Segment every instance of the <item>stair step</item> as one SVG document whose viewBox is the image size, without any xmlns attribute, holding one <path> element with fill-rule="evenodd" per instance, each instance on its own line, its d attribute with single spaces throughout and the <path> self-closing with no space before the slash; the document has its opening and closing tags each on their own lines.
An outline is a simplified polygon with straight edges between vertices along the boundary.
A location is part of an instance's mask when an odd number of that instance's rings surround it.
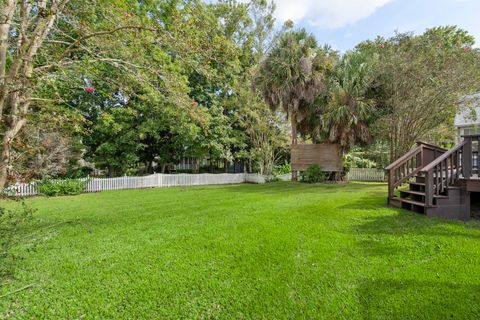
<svg viewBox="0 0 480 320">
<path fill-rule="evenodd" d="M 410 182 L 409 184 L 413 185 L 424 186 L 425 186 L 425 183 L 415 182 Z"/>
<path fill-rule="evenodd" d="M 419 183 L 423 183 L 425 182 L 425 178 L 426 177 L 417 175 L 416 177 L 415 175 L 415 182 Z"/>
<path fill-rule="evenodd" d="M 399 199 L 401 198 L 395 196 L 390 198 L 389 197 L 388 202 L 389 204 L 399 208 L 401 208 L 401 203 Z"/>
<path fill-rule="evenodd" d="M 423 202 L 421 202 L 409 199 L 402 198 L 398 200 L 402 201 L 401 202 L 415 205 L 423 207 L 424 207 L 427 205 Z"/>
<path fill-rule="evenodd" d="M 425 192 L 416 191 L 408 190 L 401 190 L 400 193 L 404 193 L 409 194 L 420 196 L 425 196 Z M 434 195 L 434 198 L 439 198 L 444 199 L 449 197 L 445 195 L 444 195 Z"/>
<path fill-rule="evenodd" d="M 425 183 L 415 182 L 409 182 L 410 185 L 416 185 L 414 186 L 424 187 L 425 189 L 426 185 Z M 434 189 L 436 188 L 435 184 L 434 187 L 433 185 Z"/>
</svg>

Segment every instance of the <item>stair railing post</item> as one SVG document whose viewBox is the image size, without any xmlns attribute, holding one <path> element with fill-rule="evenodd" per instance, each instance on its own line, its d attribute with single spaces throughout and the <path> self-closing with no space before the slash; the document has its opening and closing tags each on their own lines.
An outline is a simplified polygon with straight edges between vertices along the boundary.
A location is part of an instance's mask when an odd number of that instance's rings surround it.
<svg viewBox="0 0 480 320">
<path fill-rule="evenodd" d="M 394 193 L 394 185 L 395 181 L 394 176 L 395 169 L 392 169 L 388 170 L 388 203 L 392 197 L 393 199 Z"/>
<path fill-rule="evenodd" d="M 417 168 L 423 167 L 424 165 L 424 148 L 422 144 L 420 147 L 420 153 L 418 157 L 417 155 Z"/>
<path fill-rule="evenodd" d="M 433 205 L 433 197 L 434 189 L 433 180 L 434 182 L 433 175 L 433 170 L 430 170 L 426 173 L 425 178 L 425 202 L 427 207 Z"/>
<path fill-rule="evenodd" d="M 472 162 L 473 158 L 472 147 L 472 138 L 470 137 L 465 137 L 466 142 L 462 149 L 462 168 L 464 179 L 468 179 L 471 177 L 472 169 Z"/>
</svg>

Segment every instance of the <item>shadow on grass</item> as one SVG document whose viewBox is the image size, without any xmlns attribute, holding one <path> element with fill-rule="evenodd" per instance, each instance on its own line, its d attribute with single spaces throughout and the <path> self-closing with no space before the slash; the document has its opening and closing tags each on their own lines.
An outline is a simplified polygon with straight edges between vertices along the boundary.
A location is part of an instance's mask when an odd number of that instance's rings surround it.
<svg viewBox="0 0 480 320">
<path fill-rule="evenodd" d="M 359 226 L 354 227 L 355 233 L 360 233 L 374 235 L 396 235 L 400 236 L 407 235 L 418 235 L 429 236 L 464 237 L 476 239 L 480 239 L 480 225 L 479 221 L 475 221 L 465 222 L 453 220 L 447 220 L 427 217 L 422 215 L 405 211 L 397 208 L 398 214 L 385 216 L 378 216 L 366 218 L 367 222 Z"/>
<path fill-rule="evenodd" d="M 364 223 L 353 227 L 355 233 L 378 235 L 384 234 L 389 235 L 406 235 L 410 234 L 415 235 L 440 236 L 471 236 L 472 231 L 477 234 L 473 235 L 474 238 L 480 238 L 480 221 L 473 219 L 469 221 L 451 220 L 431 217 L 387 205 L 386 196 L 382 191 L 370 191 L 365 195 L 344 205 L 338 206 L 336 209 L 377 211 L 379 214 L 366 217 L 363 218 Z M 382 210 L 388 211 L 389 214 L 383 214 Z M 397 213 L 392 216 L 392 212 Z M 461 233 L 459 230 L 465 230 Z"/>
<path fill-rule="evenodd" d="M 369 215 L 361 217 L 360 223 L 350 227 L 349 233 L 354 234 L 358 240 L 356 253 L 371 261 L 382 261 L 393 279 L 384 279 L 385 275 L 373 271 L 368 279 L 361 281 L 358 287 L 358 293 L 363 319 L 448 319 L 480 319 L 480 286 L 473 272 L 470 284 L 457 280 L 457 259 L 463 259 L 468 264 L 468 254 L 475 254 L 478 241 L 480 237 L 480 221 L 465 222 L 432 218 L 400 209 L 388 207 L 372 197 L 366 197 L 342 207 L 352 210 L 363 210 L 367 208 L 388 209 L 385 213 L 380 211 L 375 215 Z M 443 266 L 439 275 L 434 266 L 439 264 Z"/>
<path fill-rule="evenodd" d="M 456 319 L 479 319 L 480 315 L 480 305 L 478 302 L 480 298 L 480 285 L 474 285 L 458 284 L 449 282 L 445 282 L 440 279 L 436 281 L 406 280 L 393 280 L 377 279 L 375 280 L 365 280 L 359 287 L 359 296 L 362 314 L 364 319 L 445 319 L 449 318 Z"/>
<path fill-rule="evenodd" d="M 393 215 L 389 214 L 387 215 L 380 214 L 363 218 L 363 224 L 352 227 L 352 231 L 356 234 L 379 235 L 396 235 L 400 236 L 409 235 L 437 236 L 458 237 L 465 237 L 475 239 L 480 239 L 480 221 L 476 220 L 471 220 L 466 222 L 458 220 L 450 220 L 438 218 L 427 217 L 423 215 L 405 210 L 389 206 L 383 200 L 373 194 L 370 196 L 363 197 L 354 202 L 339 207 L 339 209 L 359 210 L 386 209 L 397 213 Z"/>
</svg>

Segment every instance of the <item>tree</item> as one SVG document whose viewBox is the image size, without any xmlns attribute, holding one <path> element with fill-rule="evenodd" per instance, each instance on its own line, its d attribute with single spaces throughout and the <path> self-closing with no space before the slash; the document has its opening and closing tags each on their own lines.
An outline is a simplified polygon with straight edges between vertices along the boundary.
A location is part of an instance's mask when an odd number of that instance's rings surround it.
<svg viewBox="0 0 480 320">
<path fill-rule="evenodd" d="M 118 106 L 118 96 L 127 101 L 136 95 L 135 88 L 148 87 L 167 100 L 169 104 L 178 108 L 187 108 L 191 106 L 190 92 L 195 85 L 188 87 L 186 83 L 188 70 L 195 70 L 196 75 L 205 79 L 214 79 L 225 65 L 224 75 L 232 74 L 230 66 L 235 67 L 236 46 L 220 34 L 227 29 L 221 27 L 210 5 L 197 1 L 141 1 L 113 0 L 88 2 L 77 0 L 30 1 L 26 0 L 4 0 L 2 4 L 0 15 L 0 116 L 2 120 L 0 154 L 0 188 L 5 184 L 10 161 L 11 146 L 32 114 L 47 104 L 77 109 L 88 118 L 87 130 L 91 130 L 107 110 Z M 92 157 L 97 148 L 104 142 L 84 134 L 81 140 L 87 142 L 87 157 Z M 86 85 L 90 91 L 90 97 L 82 90 Z M 97 85 L 102 87 L 102 92 L 94 91 Z M 85 79 L 90 79 L 92 83 L 83 83 Z M 225 80 L 217 76 L 219 83 Z"/>
<path fill-rule="evenodd" d="M 372 55 L 378 55 L 374 65 L 375 70 L 374 81 L 372 89 L 378 108 L 378 115 L 374 125 L 375 134 L 379 138 L 389 142 L 391 160 L 398 158 L 405 153 L 419 140 L 424 138 L 438 128 L 440 123 L 451 122 L 458 109 L 459 98 L 463 95 L 480 91 L 480 76 L 479 69 L 480 57 L 479 52 L 464 45 L 472 43 L 462 30 L 448 29 L 446 33 L 437 28 L 433 31 L 427 30 L 425 34 L 418 36 L 407 34 L 399 34 L 387 40 L 380 38 L 372 42 L 366 42 L 359 45 L 359 50 Z M 452 35 L 458 35 L 460 39 L 452 39 Z"/>
<path fill-rule="evenodd" d="M 0 159 L 0 188 L 5 185 L 7 177 L 7 168 L 9 164 L 11 143 L 25 124 L 31 101 L 31 80 L 33 73 L 35 58 L 45 39 L 50 32 L 59 13 L 63 11 L 67 1 L 53 1 L 49 3 L 45 1 L 38 1 L 34 7 L 29 1 L 5 0 L 1 9 L 0 32 L 0 116 L 2 120 L 2 141 Z M 12 29 L 12 23 L 17 22 Z"/>
<path fill-rule="evenodd" d="M 285 126 L 282 120 L 282 116 L 277 113 L 273 113 L 262 103 L 252 103 L 242 116 L 242 125 L 249 137 L 250 147 L 246 158 L 254 161 L 260 174 L 265 175 L 271 175 L 278 158 L 288 146 L 288 137 Z"/>
<path fill-rule="evenodd" d="M 79 140 L 79 133 L 81 130 L 81 120 L 76 112 L 67 112 L 55 106 L 44 106 L 43 108 L 34 112 L 18 137 L 12 144 L 11 161 L 11 167 L 9 171 L 9 179 L 16 181 L 25 181 L 29 182 L 33 179 L 41 179 L 45 177 L 61 177 L 80 169 L 78 162 L 81 158 L 83 153 L 83 148 Z M 57 114 L 53 118 L 51 114 Z"/>
<path fill-rule="evenodd" d="M 323 131 L 330 142 L 339 144 L 344 154 L 352 147 L 358 143 L 364 143 L 368 142 L 370 137 L 369 128 L 369 121 L 374 110 L 374 100 L 368 97 L 368 91 L 371 87 L 373 79 L 373 69 L 364 53 L 350 52 L 343 56 L 342 60 L 335 68 L 328 82 L 328 91 L 325 106 L 321 112 L 320 123 Z"/>
<path fill-rule="evenodd" d="M 254 86 L 259 90 L 268 106 L 274 111 L 280 108 L 289 116 L 291 125 L 291 137 L 292 145 L 297 144 L 297 125 L 305 115 L 305 108 L 314 101 L 317 96 L 326 88 L 325 81 L 326 73 L 333 65 L 330 53 L 326 50 L 319 49 L 315 38 L 303 30 L 290 31 L 281 35 L 266 57 L 261 63 L 254 79 Z M 296 181 L 296 171 L 291 176 Z"/>
<path fill-rule="evenodd" d="M 82 56 L 79 51 L 88 52 L 87 41 L 93 37 L 108 35 L 124 30 L 138 29 L 140 27 L 114 21 L 118 16 L 111 20 L 103 18 L 103 24 L 97 21 L 96 28 L 105 28 L 82 34 L 81 25 L 91 25 L 91 19 L 96 14 L 100 17 L 111 9 L 116 8 L 114 12 L 120 3 L 115 1 L 105 2 L 96 5 L 97 10 L 78 10 L 87 4 L 81 1 L 57 0 L 48 1 L 4 0 L 0 14 L 0 117 L 2 121 L 0 153 L 0 187 L 5 186 L 10 158 L 11 145 L 24 126 L 31 111 L 31 104 L 38 100 L 34 95 L 35 88 L 41 79 L 50 74 L 59 66 L 68 65 Z M 97 50 L 96 59 L 102 59 L 101 55 Z M 91 12 L 89 16 L 83 13 Z"/>
<path fill-rule="evenodd" d="M 132 107 L 140 110 L 141 117 L 139 120 L 140 124 L 139 128 L 140 142 L 144 147 L 140 153 L 140 159 L 145 165 L 145 171 L 152 173 L 155 171 L 165 172 L 168 165 L 177 163 L 183 157 L 188 156 L 188 147 L 191 142 L 196 139 L 201 129 L 199 125 L 199 120 L 202 116 L 202 112 L 196 103 L 192 101 L 190 108 L 178 108 L 161 97 L 153 93 L 146 94 L 132 102 Z M 158 167 L 154 169 L 154 162 Z"/>
<path fill-rule="evenodd" d="M 431 41 L 438 42 L 442 44 L 444 48 L 467 48 L 472 47 L 475 43 L 475 38 L 471 35 L 466 30 L 458 28 L 457 26 L 441 26 L 427 29 L 423 35 L 423 37 Z"/>
<path fill-rule="evenodd" d="M 112 109 L 111 112 L 102 114 L 99 118 L 94 129 L 102 135 L 101 143 L 95 151 L 95 158 L 96 162 L 99 166 L 108 168 L 109 175 L 114 176 L 119 173 L 124 172 L 130 167 L 138 161 L 138 153 L 143 146 L 139 143 L 138 134 L 137 135 L 139 122 L 137 121 L 138 115 L 134 109 L 117 107 Z"/>
</svg>

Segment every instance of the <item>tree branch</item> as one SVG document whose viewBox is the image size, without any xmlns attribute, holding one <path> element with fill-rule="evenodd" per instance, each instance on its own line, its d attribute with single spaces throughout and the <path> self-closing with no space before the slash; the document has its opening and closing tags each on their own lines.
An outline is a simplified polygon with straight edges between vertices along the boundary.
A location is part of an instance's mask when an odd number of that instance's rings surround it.
<svg viewBox="0 0 480 320">
<path fill-rule="evenodd" d="M 111 30 L 97 32 L 86 35 L 78 39 L 68 47 L 67 48 L 60 57 L 59 60 L 63 60 L 72 50 L 82 42 L 88 39 L 99 36 L 110 35 L 123 30 L 142 30 L 156 32 L 157 30 L 152 28 L 148 28 L 141 26 L 122 26 Z"/>
</svg>

